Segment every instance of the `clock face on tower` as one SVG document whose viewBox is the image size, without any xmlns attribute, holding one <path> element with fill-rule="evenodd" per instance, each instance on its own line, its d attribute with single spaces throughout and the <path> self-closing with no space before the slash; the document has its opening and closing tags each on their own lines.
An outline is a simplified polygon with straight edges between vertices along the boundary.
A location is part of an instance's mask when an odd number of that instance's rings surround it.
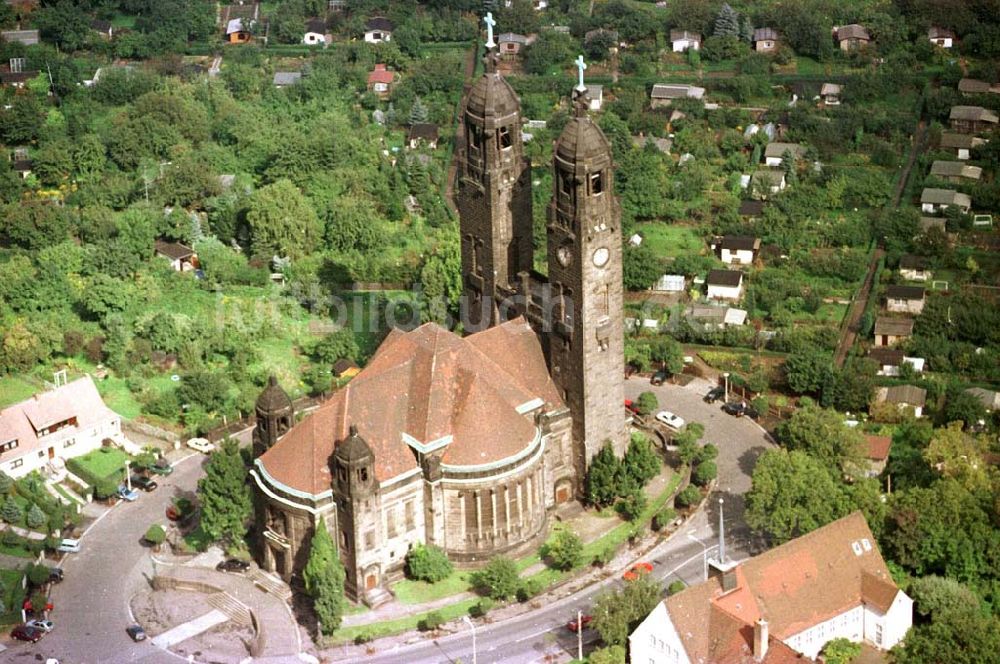
<svg viewBox="0 0 1000 664">
<path fill-rule="evenodd" d="M 565 267 L 570 265 L 573 257 L 571 247 L 568 245 L 562 245 L 557 250 L 557 258 L 560 264 Z"/>
<path fill-rule="evenodd" d="M 600 247 L 594 251 L 592 258 L 594 265 L 598 267 L 604 267 L 607 263 L 609 259 L 609 250 L 605 247 Z"/>
</svg>

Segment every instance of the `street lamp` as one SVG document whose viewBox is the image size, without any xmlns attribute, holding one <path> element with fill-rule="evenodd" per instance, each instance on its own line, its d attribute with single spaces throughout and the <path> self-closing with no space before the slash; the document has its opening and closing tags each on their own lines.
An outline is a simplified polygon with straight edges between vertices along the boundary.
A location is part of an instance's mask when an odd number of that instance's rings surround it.
<svg viewBox="0 0 1000 664">
<path fill-rule="evenodd" d="M 729 372 L 723 372 L 724 382 L 724 401 L 728 404 L 728 386 Z"/>
<path fill-rule="evenodd" d="M 470 628 L 472 632 L 472 652 L 473 650 L 472 659 L 472 664 L 477 664 L 476 637 L 476 630 L 474 624 L 468 616 L 463 616 L 463 620 Z"/>
<path fill-rule="evenodd" d="M 126 459 L 124 468 L 125 472 L 125 481 L 128 492 L 132 490 L 130 475 L 130 463 L 128 459 Z"/>
</svg>

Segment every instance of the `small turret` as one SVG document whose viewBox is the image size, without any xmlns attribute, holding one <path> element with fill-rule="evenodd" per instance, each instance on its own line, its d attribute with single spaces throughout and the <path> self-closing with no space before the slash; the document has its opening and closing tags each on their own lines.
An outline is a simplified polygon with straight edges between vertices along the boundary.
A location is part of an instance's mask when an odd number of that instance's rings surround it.
<svg viewBox="0 0 1000 664">
<path fill-rule="evenodd" d="M 253 454 L 254 458 L 265 452 L 277 442 L 279 438 L 290 430 L 294 422 L 294 409 L 291 399 L 279 384 L 275 375 L 270 375 L 267 385 L 258 398 L 255 405 L 256 425 L 253 434 Z"/>
</svg>

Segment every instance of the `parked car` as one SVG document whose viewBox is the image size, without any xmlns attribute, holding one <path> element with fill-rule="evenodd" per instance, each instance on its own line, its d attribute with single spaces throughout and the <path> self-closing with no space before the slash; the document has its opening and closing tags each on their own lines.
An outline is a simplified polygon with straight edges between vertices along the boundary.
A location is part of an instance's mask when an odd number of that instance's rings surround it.
<svg viewBox="0 0 1000 664">
<path fill-rule="evenodd" d="M 722 410 L 726 413 L 738 417 L 746 416 L 756 420 L 759 416 L 758 411 L 752 406 L 744 402 L 730 402 L 723 405 Z"/>
<path fill-rule="evenodd" d="M 172 465 L 163 457 L 159 457 L 150 468 L 150 471 L 155 474 L 167 476 L 171 474 L 174 470 Z"/>
<path fill-rule="evenodd" d="M 54 623 L 50 620 L 46 620 L 41 619 L 37 620 L 30 620 L 25 623 L 27 626 L 36 628 L 41 630 L 46 633 L 51 632 L 54 628 Z"/>
<path fill-rule="evenodd" d="M 713 403 L 720 399 L 724 398 L 725 394 L 725 387 L 717 386 L 713 388 L 705 395 L 704 400 L 707 403 Z"/>
<path fill-rule="evenodd" d="M 211 453 L 215 449 L 215 445 L 206 439 L 204 438 L 192 438 L 187 441 L 187 446 L 192 449 L 207 454 Z"/>
<path fill-rule="evenodd" d="M 229 572 L 236 572 L 240 573 L 248 571 L 251 565 L 247 562 L 239 559 L 230 558 L 219 563 L 216 568 L 218 571 Z"/>
<path fill-rule="evenodd" d="M 26 598 L 22 604 L 22 608 L 24 611 L 34 613 L 35 608 L 30 598 Z M 46 598 L 46 603 L 44 607 L 44 611 L 51 611 L 55 608 L 50 598 Z"/>
<path fill-rule="evenodd" d="M 65 553 L 75 553 L 80 552 L 81 548 L 80 540 L 76 539 L 62 539 L 57 547 L 57 551 Z"/>
<path fill-rule="evenodd" d="M 155 490 L 158 485 L 156 481 L 148 477 L 140 475 L 136 475 L 131 478 L 132 485 L 147 492 Z"/>
<path fill-rule="evenodd" d="M 139 493 L 134 489 L 130 489 L 125 485 L 123 484 L 118 487 L 118 496 L 124 500 L 128 502 L 132 502 L 136 501 L 139 497 Z"/>
<path fill-rule="evenodd" d="M 11 632 L 11 636 L 13 639 L 35 643 L 39 641 L 44 636 L 45 632 L 40 629 L 24 624 L 15 626 Z"/>
<path fill-rule="evenodd" d="M 657 413 L 655 417 L 657 421 L 658 421 L 670 428 L 678 430 L 684 427 L 685 423 L 683 419 L 669 411 L 664 410 Z"/>
<path fill-rule="evenodd" d="M 637 405 L 633 401 L 629 399 L 625 399 L 624 404 L 626 409 L 632 413 L 639 414 L 639 409 Z"/>
<path fill-rule="evenodd" d="M 56 567 L 54 568 L 49 568 L 49 577 L 48 579 L 50 583 L 57 583 L 61 582 L 64 578 L 64 569 Z"/>
<path fill-rule="evenodd" d="M 587 629 L 590 625 L 593 619 L 592 615 L 585 614 L 580 617 L 579 624 L 576 618 L 575 618 L 567 623 L 567 629 L 572 632 L 576 633 L 581 629 Z"/>
<path fill-rule="evenodd" d="M 655 372 L 651 378 L 650 383 L 653 385 L 661 385 L 668 379 L 670 374 L 663 370 Z"/>
<path fill-rule="evenodd" d="M 126 628 L 126 632 L 131 639 L 136 642 L 144 641 L 147 636 L 143 628 L 137 624 L 132 624 Z"/>
<path fill-rule="evenodd" d="M 650 573 L 653 569 L 653 565 L 648 562 L 639 562 L 632 565 L 623 575 L 623 579 L 627 581 L 634 581 L 639 577 Z"/>
</svg>

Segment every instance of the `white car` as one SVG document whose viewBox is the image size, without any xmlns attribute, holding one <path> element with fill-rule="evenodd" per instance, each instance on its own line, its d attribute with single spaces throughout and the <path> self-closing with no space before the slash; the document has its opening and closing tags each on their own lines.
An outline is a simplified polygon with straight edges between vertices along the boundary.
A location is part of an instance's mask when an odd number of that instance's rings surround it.
<svg viewBox="0 0 1000 664">
<path fill-rule="evenodd" d="M 30 620 L 24 623 L 30 627 L 34 627 L 42 630 L 45 632 L 51 632 L 54 627 L 54 623 L 50 620 Z"/>
<path fill-rule="evenodd" d="M 660 411 L 655 415 L 656 420 L 670 428 L 678 430 L 684 427 L 685 421 L 678 416 L 668 411 Z"/>
<path fill-rule="evenodd" d="M 215 445 L 206 439 L 204 438 L 192 438 L 187 441 L 187 446 L 192 449 L 205 454 L 208 454 L 215 450 Z"/>
<path fill-rule="evenodd" d="M 81 549 L 81 545 L 79 539 L 62 539 L 57 547 L 57 551 L 67 553 L 78 553 Z"/>
</svg>

